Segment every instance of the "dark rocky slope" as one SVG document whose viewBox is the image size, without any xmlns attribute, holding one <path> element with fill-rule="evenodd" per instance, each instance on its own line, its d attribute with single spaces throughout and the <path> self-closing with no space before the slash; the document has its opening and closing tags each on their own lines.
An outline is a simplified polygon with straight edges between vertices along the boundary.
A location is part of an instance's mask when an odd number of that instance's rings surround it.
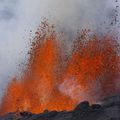
<svg viewBox="0 0 120 120">
<path fill-rule="evenodd" d="M 14 113 L 10 113 L 1 117 L 0 116 L 0 120 L 120 120 L 120 96 L 114 96 L 107 99 L 105 99 L 102 103 L 101 101 L 101 105 L 97 104 L 95 104 L 90 106 L 88 102 L 86 101 L 85 101 L 81 103 L 72 111 L 66 112 L 68 111 L 63 111 L 59 112 L 55 111 L 51 111 L 51 112 L 46 110 L 44 113 L 38 114 L 33 114 L 29 112 Z"/>
</svg>

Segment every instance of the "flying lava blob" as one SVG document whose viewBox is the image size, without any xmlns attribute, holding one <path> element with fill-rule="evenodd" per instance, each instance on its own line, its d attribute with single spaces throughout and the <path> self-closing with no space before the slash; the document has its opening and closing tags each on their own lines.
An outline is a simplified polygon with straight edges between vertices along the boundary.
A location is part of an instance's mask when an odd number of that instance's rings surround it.
<svg viewBox="0 0 120 120">
<path fill-rule="evenodd" d="M 42 23 L 40 27 L 39 27 L 31 44 L 31 48 L 29 52 L 29 56 L 28 63 L 25 70 L 22 75 L 21 80 L 18 80 L 18 78 L 14 78 L 9 84 L 3 97 L 0 107 L 0 114 L 4 114 L 9 112 L 20 111 L 29 111 L 34 113 L 38 113 L 42 112 L 46 109 L 51 110 L 70 110 L 74 108 L 80 102 L 84 100 L 88 100 L 91 102 L 96 102 L 107 96 L 115 94 L 120 91 L 116 88 L 117 81 L 120 77 L 119 56 L 119 45 L 116 40 L 112 36 L 106 35 L 102 37 L 95 35 L 88 35 L 86 30 L 77 36 L 76 45 L 75 43 L 71 53 L 66 57 L 64 48 L 61 43 L 58 33 L 56 33 L 53 26 L 50 26 L 46 21 Z"/>
</svg>

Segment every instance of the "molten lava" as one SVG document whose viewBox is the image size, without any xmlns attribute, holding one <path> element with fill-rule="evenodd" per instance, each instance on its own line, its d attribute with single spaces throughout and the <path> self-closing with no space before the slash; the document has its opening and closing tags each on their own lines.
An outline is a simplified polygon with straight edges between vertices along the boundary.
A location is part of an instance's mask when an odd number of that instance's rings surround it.
<svg viewBox="0 0 120 120">
<path fill-rule="evenodd" d="M 40 113 L 46 109 L 51 110 L 70 110 L 74 108 L 77 104 L 83 100 L 88 100 L 92 102 L 95 102 L 107 96 L 117 93 L 118 91 L 116 83 L 120 75 L 119 70 L 119 45 L 116 40 L 112 37 L 106 36 L 102 37 L 86 35 L 85 33 L 81 34 L 76 41 L 78 43 L 74 47 L 70 55 L 66 57 L 64 53 L 65 52 L 58 39 L 57 34 L 54 30 L 53 26 L 49 26 L 45 21 L 38 30 L 34 39 L 32 43 L 32 47 L 30 51 L 30 57 L 28 61 L 28 64 L 20 81 L 16 79 L 18 78 L 14 78 L 9 84 L 5 94 L 2 100 L 0 108 L 0 114 L 4 114 L 8 112 L 13 112 L 18 110 L 21 111 L 30 111 L 34 113 Z"/>
</svg>

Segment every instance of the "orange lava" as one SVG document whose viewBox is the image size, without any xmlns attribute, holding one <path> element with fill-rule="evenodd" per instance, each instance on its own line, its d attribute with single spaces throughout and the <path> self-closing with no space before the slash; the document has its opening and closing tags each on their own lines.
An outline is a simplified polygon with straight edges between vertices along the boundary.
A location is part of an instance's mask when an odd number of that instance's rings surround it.
<svg viewBox="0 0 120 120">
<path fill-rule="evenodd" d="M 41 27 L 37 30 L 36 35 L 32 43 L 32 47 L 30 51 L 30 57 L 28 61 L 28 64 L 20 81 L 15 78 L 10 82 L 4 95 L 0 107 L 0 114 L 4 114 L 9 112 L 20 111 L 30 111 L 34 113 L 40 113 L 46 109 L 51 110 L 71 110 L 80 102 L 84 100 L 88 100 L 91 102 L 95 102 L 107 96 L 109 96 L 118 92 L 116 88 L 116 82 L 118 79 L 120 74 L 119 71 L 119 45 L 116 40 L 112 37 L 107 36 L 103 37 L 99 37 L 94 35 L 92 36 L 88 35 L 83 32 L 76 41 L 78 43 L 74 46 L 74 50 L 72 50 L 71 54 L 66 57 L 64 53 L 64 49 L 61 45 L 58 39 L 57 34 L 54 30 L 53 26 L 50 26 L 47 22 L 43 22 Z"/>
</svg>

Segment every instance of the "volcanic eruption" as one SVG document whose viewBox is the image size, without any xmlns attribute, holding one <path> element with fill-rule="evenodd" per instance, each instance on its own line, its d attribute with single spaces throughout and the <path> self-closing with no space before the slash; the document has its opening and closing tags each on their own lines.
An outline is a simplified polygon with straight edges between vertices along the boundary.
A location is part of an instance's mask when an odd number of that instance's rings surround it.
<svg viewBox="0 0 120 120">
<path fill-rule="evenodd" d="M 118 80 L 120 75 L 119 69 L 120 71 L 119 63 L 120 59 L 119 52 L 119 45 L 116 39 L 113 35 L 106 34 L 102 36 L 97 35 L 89 30 L 84 30 L 77 35 L 70 54 L 68 55 L 60 39 L 62 39 L 62 33 L 59 33 L 55 30 L 54 25 L 49 24 L 48 21 L 41 22 L 41 25 L 39 26 L 34 38 L 31 43 L 31 47 L 28 53 L 29 57 L 27 65 L 25 69 L 22 74 L 21 79 L 14 77 L 9 84 L 3 97 L 0 107 L 0 115 L 10 112 L 19 111 L 29 111 L 33 113 L 38 113 L 42 112 L 47 109 L 50 110 L 59 110 L 57 111 L 66 110 L 70 110 L 74 109 L 77 104 L 84 100 L 88 100 L 92 103 L 98 102 L 104 98 L 120 92 L 118 87 L 117 89 Z"/>
</svg>

